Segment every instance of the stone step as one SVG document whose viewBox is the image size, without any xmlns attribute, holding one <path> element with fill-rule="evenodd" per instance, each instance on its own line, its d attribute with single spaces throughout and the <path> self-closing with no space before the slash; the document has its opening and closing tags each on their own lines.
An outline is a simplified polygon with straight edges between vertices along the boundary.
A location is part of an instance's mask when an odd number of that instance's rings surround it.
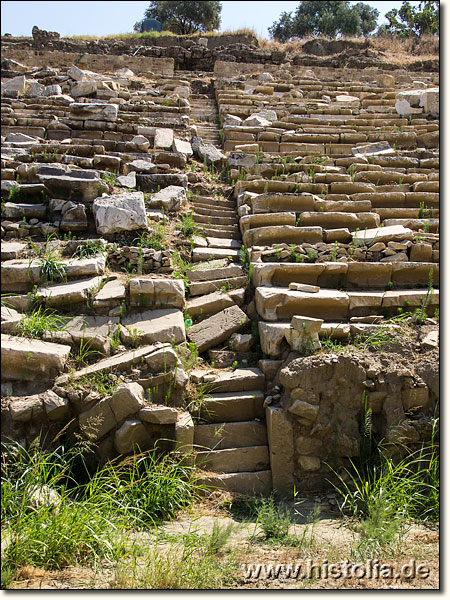
<svg viewBox="0 0 450 600">
<path fill-rule="evenodd" d="M 228 258 L 234 259 L 239 262 L 240 256 L 240 250 L 236 249 L 212 248 L 194 248 L 192 254 L 192 258 L 193 262 L 197 262 L 206 261 L 211 259 Z"/>
<path fill-rule="evenodd" d="M 237 225 L 238 221 L 237 216 L 226 216 L 204 215 L 200 215 L 194 212 L 193 215 L 193 219 L 196 223 L 205 224 L 210 225 L 208 224 L 223 225 Z"/>
<path fill-rule="evenodd" d="M 232 334 L 241 330 L 248 322 L 248 316 L 236 305 L 223 309 L 223 310 L 209 317 L 200 323 L 193 325 L 188 329 L 187 334 L 188 339 L 195 344 L 200 353 L 216 346 L 228 339 Z"/>
<path fill-rule="evenodd" d="M 71 346 L 37 340 L 1 334 L 1 375 L 2 381 L 9 381 L 13 380 L 24 381 L 48 381 L 53 379 L 63 370 L 71 350 Z"/>
<path fill-rule="evenodd" d="M 195 196 L 191 201 L 194 206 L 205 207 L 209 206 L 219 208 L 217 207 L 227 208 L 236 211 L 236 204 L 234 201 L 222 199 L 213 198 L 201 196 Z"/>
<path fill-rule="evenodd" d="M 251 446 L 263 446 L 267 445 L 267 435 L 266 426 L 264 422 L 253 420 L 248 421 L 225 423 L 199 424 L 195 426 L 194 433 L 194 443 L 199 451 L 206 449 L 213 450 L 217 450 L 246 447 Z"/>
<path fill-rule="evenodd" d="M 256 308 L 258 313 L 263 320 L 273 322 L 291 318 L 296 315 L 323 319 L 329 321 L 344 321 L 353 316 L 364 316 L 368 314 L 395 314 L 399 308 L 412 311 L 424 305 L 427 301 L 428 289 L 414 289 L 390 291 L 353 291 L 346 292 L 323 289 L 316 293 L 301 292 L 279 287 L 258 287 L 255 294 Z M 439 290 L 434 290 L 428 303 L 427 312 L 431 316 L 439 305 Z"/>
<path fill-rule="evenodd" d="M 215 228 L 211 225 L 208 227 L 202 227 L 202 232 L 205 236 L 213 238 L 219 238 L 223 239 L 225 234 L 229 239 L 237 240 L 241 241 L 241 236 L 238 225 L 232 226 L 222 226 Z"/>
<path fill-rule="evenodd" d="M 222 217 L 233 218 L 237 223 L 237 217 L 235 209 L 230 209 L 218 207 L 214 208 L 212 206 L 204 206 L 198 205 L 194 207 L 194 215 L 205 216 L 213 218 L 218 217 Z"/>
<path fill-rule="evenodd" d="M 227 279 L 244 276 L 244 272 L 241 266 L 237 264 L 228 264 L 227 260 L 216 260 L 218 261 L 202 262 L 198 262 L 191 271 L 187 273 L 188 282 L 209 282 L 214 280 Z"/>
<path fill-rule="evenodd" d="M 228 239 L 216 237 L 207 236 L 206 239 L 208 243 L 208 247 L 217 248 L 236 249 L 240 250 L 242 246 L 242 242 L 237 240 L 232 239 Z"/>
<path fill-rule="evenodd" d="M 195 321 L 201 320 L 219 312 L 224 309 L 234 305 L 236 303 L 227 294 L 221 291 L 214 291 L 214 292 L 188 300 L 184 311 Z"/>
<path fill-rule="evenodd" d="M 439 285 L 439 264 L 430 262 L 431 254 L 431 244 L 423 249 L 428 261 L 384 262 L 359 262 L 338 263 L 334 262 L 314 263 L 252 263 L 251 278 L 255 287 L 264 286 L 276 286 L 289 287 L 291 283 L 296 283 L 317 286 L 330 289 L 382 289 L 388 286 L 401 287 L 428 287 L 430 270 L 433 270 L 433 285 Z M 416 249 L 414 244 L 411 248 L 411 253 L 420 253 L 422 249 Z"/>
<path fill-rule="evenodd" d="M 219 372 L 208 370 L 195 370 L 191 371 L 191 378 L 194 383 L 211 383 L 210 390 L 213 394 L 221 393 L 240 392 L 245 391 L 264 390 L 265 382 L 264 375 L 260 369 L 256 368 L 248 368 L 244 369 L 239 369 L 229 372 Z"/>
<path fill-rule="evenodd" d="M 232 392 L 212 394 L 203 401 L 200 409 L 191 413 L 209 423 L 235 422 L 252 420 L 256 418 L 263 420 L 265 415 L 263 403 L 264 403 L 264 395 L 262 391 L 258 390 L 252 391 Z"/>
<path fill-rule="evenodd" d="M 196 464 L 199 468 L 217 473 L 229 473 L 252 472 L 264 471 L 270 469 L 270 463 L 268 445 L 252 446 L 241 448 L 235 448 L 207 451 L 200 451 L 196 453 L 195 460 Z"/>
<path fill-rule="evenodd" d="M 49 259 L 15 259 L 2 262 L 1 271 L 1 285 L 4 292 L 22 292 L 32 290 L 34 285 L 40 285 L 45 284 L 45 268 L 48 261 L 49 267 L 56 266 L 54 276 L 56 281 L 67 280 L 77 280 L 96 275 L 101 275 L 104 273 L 106 262 L 105 256 L 101 255 L 93 258 L 77 259 L 63 259 L 59 258 Z"/>
<path fill-rule="evenodd" d="M 220 489 L 232 493 L 253 496 L 268 496 L 272 491 L 272 474 L 270 470 L 265 471 L 215 474 L 201 476 L 197 482 L 212 491 Z"/>
<path fill-rule="evenodd" d="M 197 296 L 205 294 L 210 294 L 222 289 L 226 292 L 225 290 L 237 289 L 243 287 L 247 284 L 247 276 L 239 276 L 241 277 L 228 278 L 209 281 L 192 282 L 189 289 L 191 296 Z"/>
</svg>

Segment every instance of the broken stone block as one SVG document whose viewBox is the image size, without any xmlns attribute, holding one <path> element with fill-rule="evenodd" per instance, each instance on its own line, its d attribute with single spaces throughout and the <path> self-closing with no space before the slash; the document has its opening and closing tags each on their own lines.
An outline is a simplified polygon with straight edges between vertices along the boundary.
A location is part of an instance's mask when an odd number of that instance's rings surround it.
<svg viewBox="0 0 450 600">
<path fill-rule="evenodd" d="M 252 334 L 244 334 L 234 333 L 230 338 L 229 343 L 230 341 L 230 346 L 234 351 L 239 352 L 248 352 L 250 349 L 254 341 Z"/>
<path fill-rule="evenodd" d="M 198 137 L 194 137 L 191 141 L 192 148 L 195 155 L 203 164 L 205 161 L 207 166 L 211 165 L 215 163 L 221 163 L 226 161 L 227 157 L 217 148 L 211 144 L 204 144 L 202 138 Z"/>
<path fill-rule="evenodd" d="M 69 399 L 61 397 L 51 390 L 48 390 L 43 397 L 43 405 L 48 418 L 52 421 L 58 421 L 66 418 L 70 413 Z"/>
<path fill-rule="evenodd" d="M 118 422 L 131 415 L 138 412 L 145 404 L 145 393 L 142 386 L 135 382 L 122 384 L 115 389 L 111 397 L 109 404 L 116 420 Z"/>
<path fill-rule="evenodd" d="M 187 201 L 186 191 L 184 187 L 171 185 L 152 195 L 150 202 L 151 207 L 160 208 L 170 212 L 178 211 L 186 205 Z"/>
<path fill-rule="evenodd" d="M 307 402 L 299 400 L 296 400 L 290 408 L 288 409 L 290 413 L 294 414 L 294 415 L 314 422 L 317 418 L 319 410 L 319 405 L 313 405 Z"/>
<path fill-rule="evenodd" d="M 294 450 L 294 436 L 292 424 L 284 411 L 279 408 L 269 406 L 266 410 L 267 429 L 268 441 L 270 456 L 270 462 L 272 470 L 273 490 L 282 493 L 291 495 L 293 491 L 294 479 L 294 466 L 293 462 Z"/>
<path fill-rule="evenodd" d="M 11 403 L 9 408 L 12 420 L 19 422 L 28 422 L 34 420 L 39 420 L 44 414 L 44 410 L 42 404 L 42 398 L 38 395 L 31 396 L 28 396 L 22 399 L 16 399 Z"/>
<path fill-rule="evenodd" d="M 162 128 L 155 128 L 154 145 L 154 149 L 164 149 L 168 150 L 172 147 L 174 139 L 174 134 L 172 129 Z"/>
<path fill-rule="evenodd" d="M 4 334 L 13 334 L 18 324 L 21 320 L 23 315 L 14 309 L 5 306 L 1 306 L 1 332 Z"/>
<path fill-rule="evenodd" d="M 122 426 L 115 432 L 114 443 L 116 449 L 119 454 L 127 454 L 131 452 L 139 452 L 146 449 L 149 442 L 149 436 L 145 427 L 141 421 L 137 419 L 132 419 L 124 422 Z"/>
<path fill-rule="evenodd" d="M 94 200 L 93 209 L 97 231 L 101 234 L 106 234 L 139 229 L 147 229 L 147 218 L 143 192 L 129 192 L 110 196 L 99 197 Z"/>
<path fill-rule="evenodd" d="M 173 151 L 177 153 L 181 154 L 187 158 L 191 158 L 193 155 L 193 151 L 190 142 L 174 138 L 172 148 Z"/>
<path fill-rule="evenodd" d="M 129 284 L 130 304 L 132 307 L 149 308 L 159 308 L 166 307 L 183 309 L 185 304 L 185 291 L 183 279 L 170 279 L 137 277 L 130 279 Z"/>
<path fill-rule="evenodd" d="M 70 117 L 73 119 L 108 121 L 116 121 L 118 116 L 118 105 L 105 102 L 87 103 L 77 103 L 75 102 L 69 105 L 70 111 Z"/>
<path fill-rule="evenodd" d="M 139 413 L 139 417 L 142 421 L 162 425 L 169 425 L 175 423 L 177 420 L 178 412 L 175 408 L 164 406 L 154 405 L 152 404 L 141 409 Z"/>
<path fill-rule="evenodd" d="M 123 343 L 127 344 L 165 342 L 178 344 L 184 342 L 186 338 L 185 334 L 184 319 L 182 311 L 177 309 L 170 308 L 157 310 L 147 311 L 143 313 L 135 313 L 123 319 L 120 334 Z"/>
<path fill-rule="evenodd" d="M 196 344 L 199 352 L 202 352 L 219 344 L 224 341 L 248 323 L 248 316 L 237 306 L 232 306 L 204 320 L 200 323 L 190 327 L 187 334 L 189 339 Z"/>
<path fill-rule="evenodd" d="M 48 381 L 54 378 L 62 371 L 71 350 L 71 346 L 57 344 L 19 337 L 1 334 L 1 341 L 2 350 L 1 355 L 1 360 L 2 380 L 37 381 Z"/>
<path fill-rule="evenodd" d="M 109 398 L 105 398 L 96 403 L 93 407 L 79 415 L 79 425 L 82 432 L 88 439 L 95 441 L 100 439 L 114 428 L 115 428 L 117 424 L 112 410 L 109 404 Z"/>
</svg>

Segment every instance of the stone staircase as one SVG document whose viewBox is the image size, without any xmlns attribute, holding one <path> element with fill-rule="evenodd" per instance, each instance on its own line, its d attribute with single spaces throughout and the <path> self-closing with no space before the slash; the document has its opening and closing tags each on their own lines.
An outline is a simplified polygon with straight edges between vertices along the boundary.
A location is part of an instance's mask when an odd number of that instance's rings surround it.
<svg viewBox="0 0 450 600">
<path fill-rule="evenodd" d="M 269 494 L 272 488 L 269 452 L 265 421 L 264 394 L 265 381 L 263 373 L 258 369 L 238 369 L 233 372 L 225 372 L 220 374 L 195 371 L 190 376 L 199 383 L 208 383 L 208 387 L 211 391 L 194 414 L 195 419 L 194 440 L 197 466 L 204 471 L 212 472 L 201 477 L 200 483 L 236 493 L 253 494 Z"/>
</svg>

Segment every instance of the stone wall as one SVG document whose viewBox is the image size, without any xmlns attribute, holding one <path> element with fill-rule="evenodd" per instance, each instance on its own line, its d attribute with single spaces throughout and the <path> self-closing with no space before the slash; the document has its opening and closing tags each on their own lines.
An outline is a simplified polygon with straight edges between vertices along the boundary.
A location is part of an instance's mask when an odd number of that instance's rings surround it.
<svg viewBox="0 0 450 600">
<path fill-rule="evenodd" d="M 173 76 L 174 72 L 174 58 L 167 58 L 121 55 L 85 54 L 77 64 L 81 69 L 87 69 L 97 72 L 114 71 L 125 67 L 131 69 L 137 74 L 153 74 L 165 76 Z M 80 53 L 76 52 L 68 52 L 52 50 L 45 50 L 16 49 L 2 51 L 2 58 L 11 58 L 28 66 L 33 67 L 44 67 L 50 64 L 55 68 L 69 67 L 75 63 L 80 57 Z"/>
<path fill-rule="evenodd" d="M 422 442 L 431 441 L 433 420 L 436 416 L 439 392 L 437 355 L 434 351 L 414 366 L 401 366 L 393 355 L 367 353 L 363 356 L 355 353 L 318 355 L 313 357 L 299 357 L 292 353 L 283 364 L 275 380 L 283 389 L 280 402 L 269 405 L 267 418 L 274 489 L 289 493 L 294 485 L 300 493 L 321 490 L 332 477 L 331 469 L 339 470 L 350 465 L 349 460 L 359 461 L 364 398 L 371 413 L 373 439 L 378 442 L 382 440 L 386 452 L 401 457 L 407 445 L 411 450 Z"/>
</svg>

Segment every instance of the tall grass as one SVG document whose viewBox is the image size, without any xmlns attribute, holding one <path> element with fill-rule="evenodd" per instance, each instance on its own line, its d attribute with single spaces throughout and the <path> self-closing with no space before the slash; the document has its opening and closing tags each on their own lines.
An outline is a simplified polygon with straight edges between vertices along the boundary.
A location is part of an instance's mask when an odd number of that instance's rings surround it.
<svg viewBox="0 0 450 600">
<path fill-rule="evenodd" d="M 350 460 L 351 467 L 340 473 L 332 470 L 338 482 L 331 482 L 341 498 L 341 509 L 344 514 L 352 516 L 360 521 L 359 527 L 361 542 L 358 548 L 360 554 L 371 554 L 379 552 L 400 542 L 408 521 L 414 520 L 435 522 L 439 521 L 439 493 L 440 481 L 439 448 L 437 441 L 437 420 L 433 425 L 434 429 L 431 443 L 423 445 L 413 452 L 405 447 L 401 448 L 406 455 L 399 460 L 397 453 L 391 453 L 392 448 L 381 444 L 378 449 L 377 460 L 373 459 L 371 463 L 366 462 L 362 469 Z"/>
<path fill-rule="evenodd" d="M 3 560 L 5 568 L 15 569 L 27 565 L 48 568 L 61 568 L 70 564 L 93 564 L 102 559 L 116 560 L 124 554 L 130 529 L 144 529 L 155 526 L 156 521 L 174 516 L 176 511 L 192 502 L 198 490 L 191 467 L 185 465 L 177 454 L 159 456 L 153 451 L 129 458 L 117 464 L 109 463 L 89 477 L 82 446 L 69 451 L 61 446 L 52 450 L 44 450 L 37 441 L 27 451 L 17 443 L 4 444 L 2 460 L 2 482 L 1 515 L 7 542 Z M 36 502 L 32 495 L 50 490 L 54 492 L 52 501 Z M 79 483 L 80 475 L 84 475 L 84 482 Z"/>
</svg>

